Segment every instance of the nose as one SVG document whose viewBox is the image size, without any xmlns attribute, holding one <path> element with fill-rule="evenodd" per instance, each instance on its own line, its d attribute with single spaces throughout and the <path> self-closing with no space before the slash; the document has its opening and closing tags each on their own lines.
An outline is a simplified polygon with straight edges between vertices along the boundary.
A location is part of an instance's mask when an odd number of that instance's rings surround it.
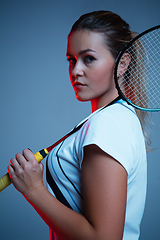
<svg viewBox="0 0 160 240">
<path fill-rule="evenodd" d="M 75 77 L 79 77 L 84 75 L 84 70 L 81 62 L 79 61 L 78 61 L 75 63 L 76 64 L 70 67 L 70 71 L 71 75 Z"/>
</svg>

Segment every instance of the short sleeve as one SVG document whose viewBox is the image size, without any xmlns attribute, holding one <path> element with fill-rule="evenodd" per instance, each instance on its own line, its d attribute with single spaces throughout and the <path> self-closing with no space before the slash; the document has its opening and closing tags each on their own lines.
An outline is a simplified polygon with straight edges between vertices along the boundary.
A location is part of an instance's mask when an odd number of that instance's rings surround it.
<svg viewBox="0 0 160 240">
<path fill-rule="evenodd" d="M 137 137 L 138 137 L 137 133 L 141 132 L 140 125 L 136 115 L 132 112 L 126 109 L 122 108 L 123 112 L 115 108 L 114 111 L 103 111 L 97 114 L 88 120 L 84 125 L 77 135 L 77 152 L 79 157 L 80 165 L 82 164 L 83 158 L 83 151 L 85 146 L 93 144 L 97 145 L 101 149 L 108 154 L 118 161 L 126 170 L 128 174 L 132 171 L 136 157 Z"/>
</svg>

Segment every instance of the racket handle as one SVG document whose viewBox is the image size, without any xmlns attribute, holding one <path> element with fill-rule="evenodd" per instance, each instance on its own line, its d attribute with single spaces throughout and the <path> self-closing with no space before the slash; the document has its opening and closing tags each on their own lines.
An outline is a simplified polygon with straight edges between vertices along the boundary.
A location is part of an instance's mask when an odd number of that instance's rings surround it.
<svg viewBox="0 0 160 240">
<path fill-rule="evenodd" d="M 10 178 L 8 173 L 5 174 L 5 175 L 0 178 L 0 192 L 10 185 L 12 182 L 11 178 Z M 44 149 L 34 154 L 35 157 L 38 162 L 42 161 L 47 155 L 49 152 L 48 153 L 47 149 Z"/>
<path fill-rule="evenodd" d="M 0 178 L 0 192 L 10 185 L 12 183 L 11 178 L 10 178 L 8 173 L 5 174 L 5 175 Z"/>
</svg>

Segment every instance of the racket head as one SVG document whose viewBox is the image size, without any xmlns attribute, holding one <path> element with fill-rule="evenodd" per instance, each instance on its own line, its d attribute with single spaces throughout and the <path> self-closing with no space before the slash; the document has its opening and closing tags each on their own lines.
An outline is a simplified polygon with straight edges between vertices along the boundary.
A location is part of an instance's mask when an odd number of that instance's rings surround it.
<svg viewBox="0 0 160 240">
<path fill-rule="evenodd" d="M 160 25 L 153 27 L 138 35 L 127 44 L 124 49 L 120 52 L 116 61 L 114 72 L 114 76 L 115 82 L 116 87 L 120 96 L 131 105 L 136 108 L 140 110 L 147 111 L 160 111 Z"/>
</svg>

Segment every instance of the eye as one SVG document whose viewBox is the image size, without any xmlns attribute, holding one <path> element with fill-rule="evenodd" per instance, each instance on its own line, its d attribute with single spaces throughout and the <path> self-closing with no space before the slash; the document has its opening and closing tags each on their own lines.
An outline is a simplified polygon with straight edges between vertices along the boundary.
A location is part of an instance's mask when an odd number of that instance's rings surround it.
<svg viewBox="0 0 160 240">
<path fill-rule="evenodd" d="M 93 56 L 89 55 L 86 55 L 84 58 L 84 63 L 88 64 L 94 62 L 92 61 L 96 60 Z"/>
<path fill-rule="evenodd" d="M 68 61 L 70 65 L 75 65 L 76 63 L 76 59 L 72 57 L 67 57 L 67 61 Z"/>
</svg>

